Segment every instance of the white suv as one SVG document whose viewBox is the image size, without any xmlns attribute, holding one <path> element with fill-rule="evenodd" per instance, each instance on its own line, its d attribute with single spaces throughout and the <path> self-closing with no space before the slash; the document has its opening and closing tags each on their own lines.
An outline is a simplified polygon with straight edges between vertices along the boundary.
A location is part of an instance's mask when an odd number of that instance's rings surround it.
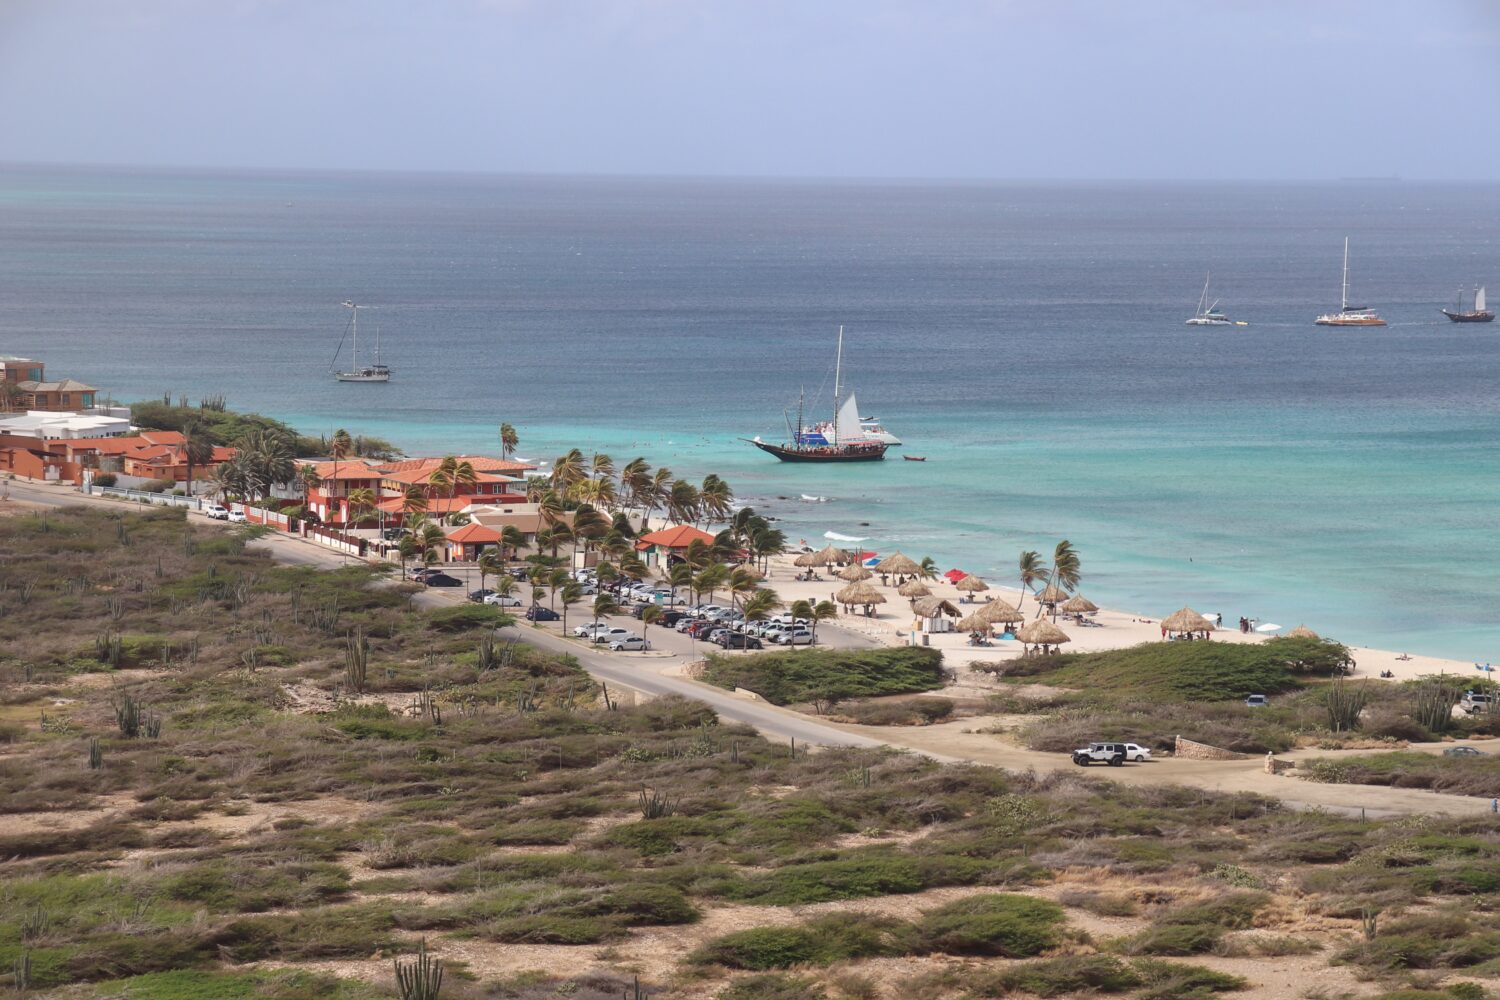
<svg viewBox="0 0 1500 1000">
<path fill-rule="evenodd" d="M 219 504 L 213 504 L 203 508 L 203 512 L 208 518 L 219 520 L 228 520 L 231 512 L 225 507 Z"/>
<path fill-rule="evenodd" d="M 242 511 L 229 511 L 226 520 L 232 523 L 247 523 L 247 515 Z"/>
</svg>

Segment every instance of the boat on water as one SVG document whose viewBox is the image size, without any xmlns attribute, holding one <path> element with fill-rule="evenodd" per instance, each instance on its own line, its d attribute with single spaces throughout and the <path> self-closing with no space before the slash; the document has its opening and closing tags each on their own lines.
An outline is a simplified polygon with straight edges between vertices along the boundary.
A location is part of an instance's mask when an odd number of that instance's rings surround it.
<svg viewBox="0 0 1500 1000">
<path fill-rule="evenodd" d="M 1465 309 L 1465 293 L 1460 289 L 1454 310 L 1443 309 L 1439 311 L 1453 323 L 1486 323 L 1494 321 L 1495 313 L 1486 307 L 1486 295 L 1484 286 L 1477 286 L 1468 301 L 1469 308 Z"/>
<path fill-rule="evenodd" d="M 915 462 L 926 462 L 926 456 L 916 456 L 907 454 L 902 456 L 904 460 Z"/>
<path fill-rule="evenodd" d="M 350 369 L 341 371 L 334 367 L 333 373 L 336 380 L 343 382 L 359 382 L 382 383 L 388 382 L 391 377 L 391 369 L 380 362 L 380 343 L 378 325 L 375 339 L 374 362 L 364 366 L 359 365 L 357 347 L 357 317 L 360 307 L 351 301 L 346 301 L 341 304 L 351 310 L 351 319 L 345 335 L 351 340 Z M 332 364 L 336 365 L 344 341 L 342 337 L 339 346 L 336 350 Z"/>
<path fill-rule="evenodd" d="M 843 329 L 841 325 L 839 332 L 835 372 L 832 421 L 809 427 L 804 422 L 804 396 L 799 394 L 795 426 L 788 415 L 788 442 L 779 444 L 764 441 L 758 436 L 749 440 L 753 445 L 785 462 L 824 463 L 882 461 L 889 446 L 888 442 L 868 436 L 863 428 L 856 396 L 852 391 L 843 398 L 841 376 Z"/>
<path fill-rule="evenodd" d="M 1199 326 L 1226 326 L 1237 325 L 1218 308 L 1218 300 L 1209 303 L 1208 294 L 1211 275 L 1206 275 L 1205 282 L 1195 314 L 1186 321 L 1186 325 Z"/>
<path fill-rule="evenodd" d="M 866 437 L 881 441 L 891 446 L 901 446 L 902 442 L 897 436 L 885 429 L 875 417 L 863 417 L 860 422 L 861 429 Z"/>
<path fill-rule="evenodd" d="M 1373 308 L 1350 304 L 1348 294 L 1349 237 L 1344 242 L 1344 258 L 1341 300 L 1341 309 L 1336 313 L 1329 313 L 1318 316 L 1315 321 L 1315 325 L 1334 326 L 1385 326 L 1386 322 Z"/>
</svg>

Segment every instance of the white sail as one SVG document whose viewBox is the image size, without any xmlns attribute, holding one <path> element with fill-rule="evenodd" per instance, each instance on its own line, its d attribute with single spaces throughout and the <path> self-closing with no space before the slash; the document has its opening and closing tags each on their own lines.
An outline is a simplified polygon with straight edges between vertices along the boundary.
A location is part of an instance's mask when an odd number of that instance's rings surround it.
<svg viewBox="0 0 1500 1000">
<path fill-rule="evenodd" d="M 1476 312 L 1482 312 L 1486 311 L 1486 297 L 1485 288 L 1481 286 L 1477 291 L 1475 297 L 1475 305 L 1474 307 Z"/>
<path fill-rule="evenodd" d="M 835 443 L 841 445 L 846 444 L 863 439 L 864 435 L 860 422 L 860 416 L 855 396 L 852 392 L 844 401 L 837 411 L 834 429 Z"/>
</svg>

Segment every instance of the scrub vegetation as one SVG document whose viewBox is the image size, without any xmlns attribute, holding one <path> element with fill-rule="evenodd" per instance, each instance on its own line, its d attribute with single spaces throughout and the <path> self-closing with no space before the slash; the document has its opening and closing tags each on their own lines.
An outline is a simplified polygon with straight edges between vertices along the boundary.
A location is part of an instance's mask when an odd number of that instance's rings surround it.
<svg viewBox="0 0 1500 1000">
<path fill-rule="evenodd" d="M 938 998 L 1105 995 L 1142 999 L 1226 995 L 1248 986 L 1244 956 L 1340 976 L 1350 992 L 1453 989 L 1500 971 L 1500 940 L 1484 918 L 1500 900 L 1500 838 L 1490 817 L 1372 822 L 1284 809 L 1272 800 L 1153 785 L 1117 785 L 1078 769 L 1043 775 L 952 765 L 881 749 L 814 751 L 768 741 L 691 701 L 606 699 L 573 661 L 518 645 L 481 658 L 496 621 L 425 611 L 365 568 L 323 572 L 275 565 L 234 530 L 191 526 L 174 510 L 125 515 L 71 511 L 0 519 L 0 717 L 11 729 L 0 749 L 0 984 L 65 998 L 377 998 L 400 996 L 397 970 L 442 963 L 441 998 Z M 930 684 L 938 667 L 926 655 L 893 661 L 903 683 Z"/>
</svg>

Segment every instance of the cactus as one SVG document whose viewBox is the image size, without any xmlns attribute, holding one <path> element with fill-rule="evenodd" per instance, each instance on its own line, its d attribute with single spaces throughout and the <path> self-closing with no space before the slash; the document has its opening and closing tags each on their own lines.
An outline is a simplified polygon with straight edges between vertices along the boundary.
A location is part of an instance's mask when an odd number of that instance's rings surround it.
<svg viewBox="0 0 1500 1000">
<path fill-rule="evenodd" d="M 642 989 L 638 976 L 634 976 L 632 988 L 622 993 L 622 1000 L 649 1000 L 649 995 Z"/>
<path fill-rule="evenodd" d="M 1413 716 L 1420 724 L 1433 733 L 1442 733 L 1451 726 L 1453 708 L 1458 703 L 1460 696 L 1457 690 L 1437 681 L 1426 681 L 1416 688 Z"/>
<path fill-rule="evenodd" d="M 102 769 L 103 759 L 103 752 L 98 738 L 93 736 L 90 740 L 88 750 L 88 765 L 90 769 L 97 770 Z"/>
<path fill-rule="evenodd" d="M 13 961 L 12 979 L 15 992 L 24 993 L 30 989 L 32 967 L 30 951 L 26 951 Z"/>
<path fill-rule="evenodd" d="M 96 636 L 95 643 L 95 654 L 97 659 L 113 668 L 118 668 L 121 664 L 123 657 L 123 641 L 119 635 L 107 631 Z"/>
<path fill-rule="evenodd" d="M 258 648 L 252 647 L 241 654 L 242 661 L 248 672 L 252 673 L 256 672 L 258 665 Z"/>
<path fill-rule="evenodd" d="M 534 682 L 530 689 L 516 692 L 516 707 L 518 712 L 525 713 L 536 712 L 540 706 L 537 699 L 538 687 Z"/>
<path fill-rule="evenodd" d="M 602 698 L 607 711 L 614 711 L 618 708 L 618 703 L 611 699 L 607 686 L 607 684 L 601 683 Z"/>
<path fill-rule="evenodd" d="M 1340 679 L 1334 681 L 1327 690 L 1325 704 L 1330 730 L 1335 733 L 1347 732 L 1359 729 L 1359 719 L 1368 698 L 1368 691 L 1361 685 L 1347 685 Z"/>
<path fill-rule="evenodd" d="M 1366 941 L 1372 941 L 1376 938 L 1378 931 L 1378 921 L 1379 911 L 1372 908 L 1367 907 L 1362 910 L 1361 918 L 1362 932 Z"/>
<path fill-rule="evenodd" d="M 418 955 L 407 963 L 398 958 L 394 960 L 395 975 L 402 1000 L 436 1000 L 442 985 L 443 969 L 441 962 L 431 959 L 426 952 L 425 937 L 420 942 Z"/>
<path fill-rule="evenodd" d="M 654 819 L 670 817 L 677 812 L 677 802 L 662 795 L 655 789 L 651 789 L 648 797 L 648 789 L 643 787 L 639 793 L 639 801 L 641 814 L 643 819 Z"/>
<path fill-rule="evenodd" d="M 142 706 L 131 696 L 127 694 L 120 703 L 115 704 L 115 711 L 117 726 L 122 736 L 126 738 L 138 738 L 141 732 Z"/>
<path fill-rule="evenodd" d="M 20 934 L 22 942 L 33 942 L 45 936 L 51 925 L 50 917 L 45 909 L 39 904 L 29 909 L 23 914 L 20 926 Z"/>
<path fill-rule="evenodd" d="M 478 656 L 477 667 L 480 672 L 487 672 L 497 667 L 499 661 L 494 636 L 487 633 L 481 637 L 478 647 Z"/>
<path fill-rule="evenodd" d="M 356 630 L 346 637 L 346 683 L 350 690 L 356 693 L 363 693 L 367 679 L 369 644 L 362 631 Z"/>
</svg>

